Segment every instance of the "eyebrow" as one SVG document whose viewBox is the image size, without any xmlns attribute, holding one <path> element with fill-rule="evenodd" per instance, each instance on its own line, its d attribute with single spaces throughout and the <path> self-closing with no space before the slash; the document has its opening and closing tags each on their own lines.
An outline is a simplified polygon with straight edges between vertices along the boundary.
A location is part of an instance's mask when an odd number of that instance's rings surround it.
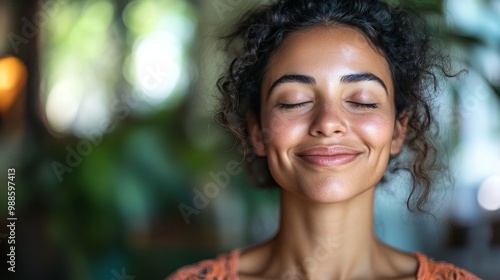
<svg viewBox="0 0 500 280">
<path fill-rule="evenodd" d="M 316 80 L 311 76 L 299 74 L 288 74 L 281 77 L 274 82 L 271 86 L 268 92 L 268 97 L 276 87 L 282 84 L 287 83 L 293 83 L 295 82 L 303 84 L 316 85 Z M 388 92 L 387 87 L 383 80 L 377 76 L 369 72 L 361 72 L 363 73 L 358 73 L 345 75 L 341 77 L 340 82 L 345 84 L 348 83 L 355 83 L 365 81 L 374 81 L 381 85 L 387 93 Z"/>
<path fill-rule="evenodd" d="M 295 82 L 299 83 L 312 85 L 316 85 L 316 81 L 313 77 L 305 75 L 297 74 L 288 74 L 281 77 L 274 82 L 271 86 L 268 92 L 268 96 L 271 94 L 274 89 L 275 88 L 280 85 L 286 83 L 291 83 Z"/>
<path fill-rule="evenodd" d="M 359 73 L 346 75 L 341 77 L 341 83 L 355 83 L 365 81 L 374 81 L 381 85 L 388 94 L 387 86 L 383 81 L 383 80 L 377 76 L 369 72 L 362 72 L 364 73 Z"/>
</svg>

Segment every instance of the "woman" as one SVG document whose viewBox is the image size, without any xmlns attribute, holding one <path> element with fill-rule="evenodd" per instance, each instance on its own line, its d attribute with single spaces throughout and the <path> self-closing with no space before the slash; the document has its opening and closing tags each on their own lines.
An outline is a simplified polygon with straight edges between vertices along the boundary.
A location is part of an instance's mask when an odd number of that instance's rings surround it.
<svg viewBox="0 0 500 280">
<path fill-rule="evenodd" d="M 271 240 L 259 245 L 221 255 L 217 258 L 182 268 L 167 279 L 479 279 L 470 273 L 446 263 L 436 263 L 420 253 L 407 253 L 386 245 L 375 237 L 373 225 L 373 204 L 375 187 L 382 178 L 391 160 L 396 169 L 406 169 L 413 177 L 412 197 L 407 200 L 410 210 L 421 210 L 431 189 L 430 173 L 434 162 L 434 149 L 426 133 L 433 122 L 429 101 L 436 88 L 436 77 L 432 71 L 438 69 L 446 75 L 442 57 L 433 52 L 427 33 L 402 10 L 375 0 L 283 0 L 250 12 L 227 38 L 230 45 L 241 46 L 231 65 L 218 84 L 223 96 L 217 118 L 222 125 L 232 132 L 258 156 L 249 166 L 257 184 L 281 187 L 280 228 Z M 399 160 L 398 156 L 405 145 L 412 156 Z"/>
</svg>

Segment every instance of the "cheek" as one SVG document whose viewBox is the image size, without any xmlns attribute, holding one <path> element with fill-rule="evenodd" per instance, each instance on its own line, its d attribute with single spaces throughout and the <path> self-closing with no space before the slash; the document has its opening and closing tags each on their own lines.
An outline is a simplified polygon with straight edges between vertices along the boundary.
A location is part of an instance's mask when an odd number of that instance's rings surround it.
<svg viewBox="0 0 500 280">
<path fill-rule="evenodd" d="M 280 145 L 283 143 L 291 143 L 295 141 L 295 139 L 304 133 L 304 130 L 307 130 L 307 122 L 303 118 L 293 117 L 285 117 L 282 115 L 274 113 L 264 114 L 262 117 L 263 130 L 264 134 L 264 138 L 267 143 L 271 145 Z"/>
<path fill-rule="evenodd" d="M 373 146 L 381 146 L 390 145 L 392 138 L 393 131 L 394 127 L 394 123 L 391 119 L 386 116 L 382 115 L 370 115 L 355 119 L 353 124 L 356 129 L 362 136 L 365 140 Z"/>
</svg>

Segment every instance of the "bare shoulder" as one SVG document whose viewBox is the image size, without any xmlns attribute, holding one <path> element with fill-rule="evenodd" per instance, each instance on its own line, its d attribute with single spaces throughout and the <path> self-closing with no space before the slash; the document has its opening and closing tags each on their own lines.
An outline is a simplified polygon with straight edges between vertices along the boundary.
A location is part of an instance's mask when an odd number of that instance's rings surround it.
<svg viewBox="0 0 500 280">
<path fill-rule="evenodd" d="M 265 275 L 268 268 L 270 253 L 270 249 L 267 243 L 262 243 L 242 250 L 240 256 L 237 269 L 240 280 L 266 279 Z"/>
<path fill-rule="evenodd" d="M 419 264 L 417 259 L 414 254 L 407 252 L 401 251 L 397 249 L 387 246 L 386 251 L 384 263 L 380 264 L 380 267 L 386 268 L 387 274 L 386 279 L 403 280 L 413 280 L 418 279 L 417 275 Z"/>
</svg>

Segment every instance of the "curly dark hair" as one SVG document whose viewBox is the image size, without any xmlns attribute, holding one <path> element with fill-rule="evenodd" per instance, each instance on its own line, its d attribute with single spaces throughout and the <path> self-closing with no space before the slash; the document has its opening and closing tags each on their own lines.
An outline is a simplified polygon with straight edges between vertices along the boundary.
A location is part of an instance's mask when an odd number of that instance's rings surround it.
<svg viewBox="0 0 500 280">
<path fill-rule="evenodd" d="M 243 146 L 247 160 L 247 167 L 252 179 L 260 186 L 277 186 L 270 174 L 265 158 L 250 156 L 252 148 L 245 119 L 246 112 L 251 112 L 258 118 L 260 114 L 260 92 L 264 71 L 271 55 L 290 34 L 296 31 L 317 26 L 347 26 L 361 31 L 375 49 L 379 50 L 388 62 L 392 76 L 395 93 L 396 116 L 401 117 L 405 113 L 407 118 L 408 134 L 404 145 L 411 151 L 412 159 L 395 161 L 396 157 L 391 158 L 391 172 L 406 170 L 412 175 L 413 183 L 407 206 L 410 211 L 425 211 L 422 206 L 428 201 L 432 180 L 431 172 L 437 165 L 436 148 L 432 141 L 431 127 L 435 123 L 432 111 L 432 101 L 438 88 L 438 72 L 448 77 L 453 75 L 447 75 L 448 59 L 437 50 L 425 26 L 424 21 L 414 14 L 400 7 L 394 7 L 384 2 L 376 0 L 280 0 L 251 10 L 238 22 L 230 33 L 223 37 L 232 62 L 217 83 L 219 89 L 222 94 L 219 107 L 215 115 L 215 121 L 234 134 Z"/>
</svg>

